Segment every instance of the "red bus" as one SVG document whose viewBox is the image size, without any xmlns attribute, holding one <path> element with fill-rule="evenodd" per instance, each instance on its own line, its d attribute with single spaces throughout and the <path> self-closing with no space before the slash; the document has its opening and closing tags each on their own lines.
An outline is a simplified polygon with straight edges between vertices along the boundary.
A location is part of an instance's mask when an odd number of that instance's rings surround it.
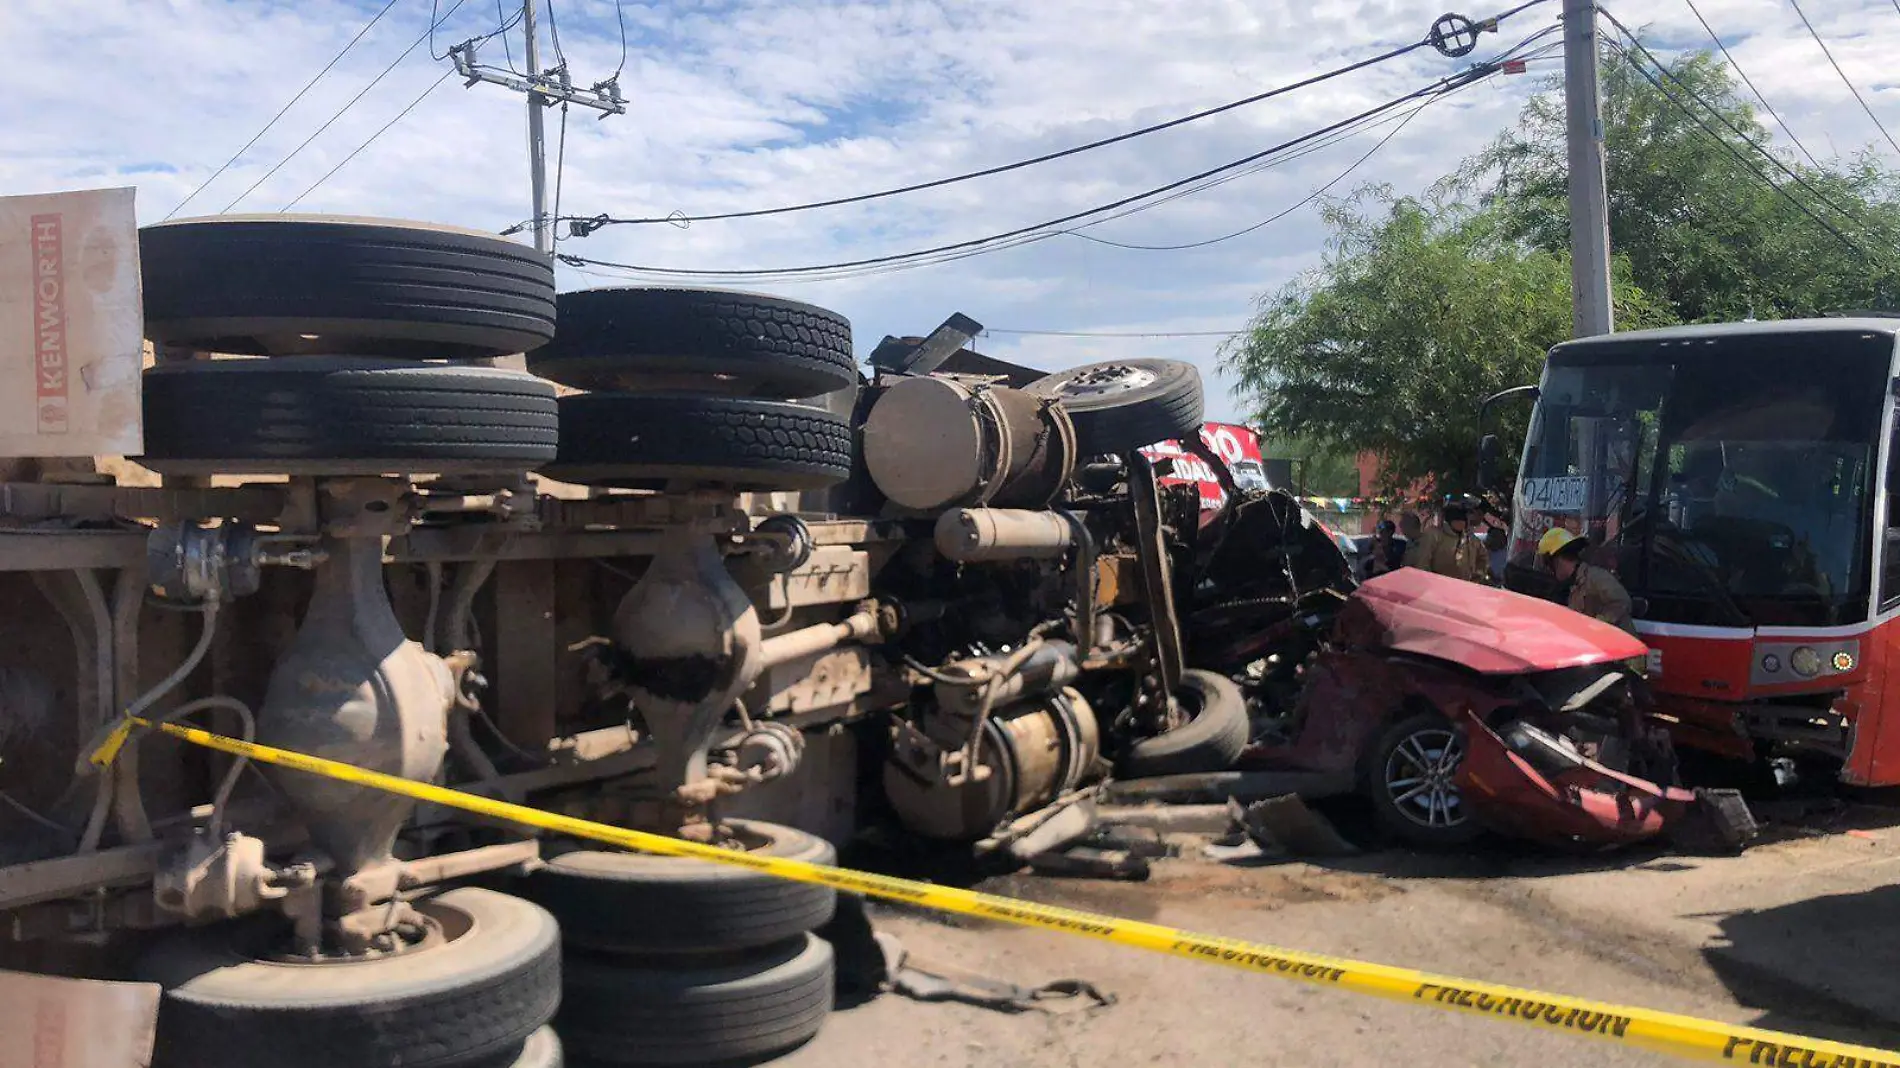
<svg viewBox="0 0 1900 1068">
<path fill-rule="evenodd" d="M 1900 674 L 1900 584 L 1900 430 L 1895 421 L 1897 318 L 1835 318 L 1798 321 L 1703 325 L 1608 335 L 1560 344 L 1549 353 L 1520 466 L 1508 585 L 1526 592 L 1548 592 L 1552 580 L 1535 562 L 1536 541 L 1554 524 L 1590 536 L 1596 561 L 1615 570 L 1633 595 L 1659 711 L 1683 744 L 1743 759 L 1812 754 L 1838 761 L 1840 780 L 1857 785 L 1900 785 Z"/>
</svg>

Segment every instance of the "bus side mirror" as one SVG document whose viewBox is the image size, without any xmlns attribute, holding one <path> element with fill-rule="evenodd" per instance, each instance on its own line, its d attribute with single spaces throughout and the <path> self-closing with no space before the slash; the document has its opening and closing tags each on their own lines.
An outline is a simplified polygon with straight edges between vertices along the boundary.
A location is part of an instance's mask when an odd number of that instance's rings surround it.
<svg viewBox="0 0 1900 1068">
<path fill-rule="evenodd" d="M 1497 466 L 1501 450 L 1500 441 L 1495 434 L 1487 434 L 1482 437 L 1479 444 L 1477 477 L 1480 490 L 1490 490 L 1495 488 L 1497 481 Z"/>
</svg>

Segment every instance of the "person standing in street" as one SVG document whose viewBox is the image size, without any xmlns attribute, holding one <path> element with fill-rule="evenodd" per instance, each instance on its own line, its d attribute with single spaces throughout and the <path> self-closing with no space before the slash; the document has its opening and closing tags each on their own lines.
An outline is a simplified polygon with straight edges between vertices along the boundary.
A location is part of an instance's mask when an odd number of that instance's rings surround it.
<svg viewBox="0 0 1900 1068">
<path fill-rule="evenodd" d="M 1587 562 L 1582 558 L 1589 540 L 1559 526 L 1546 532 L 1539 541 L 1538 550 L 1540 556 L 1548 560 L 1552 573 L 1563 587 L 1565 602 L 1572 610 L 1610 624 L 1636 636 L 1632 613 L 1632 598 L 1618 578 L 1605 568 Z"/>
<path fill-rule="evenodd" d="M 1485 532 L 1483 538 L 1487 551 L 1492 584 L 1500 586 L 1504 585 L 1509 543 L 1509 521 L 1498 511 L 1488 507 L 1484 511 Z"/>
<path fill-rule="evenodd" d="M 1490 584 L 1490 556 L 1483 542 L 1469 530 L 1469 509 L 1463 503 L 1454 502 L 1444 507 L 1439 526 L 1422 531 L 1420 536 L 1409 544 L 1404 557 L 1403 565 L 1481 584 Z"/>
<path fill-rule="evenodd" d="M 1417 513 L 1413 511 L 1405 511 L 1400 516 L 1398 523 L 1400 539 L 1406 548 L 1418 543 L 1422 534 L 1422 524 Z"/>
<path fill-rule="evenodd" d="M 1365 569 L 1367 578 L 1376 577 L 1399 569 L 1403 564 L 1405 545 L 1396 538 L 1397 528 L 1391 520 L 1380 520 L 1376 526 L 1372 543 L 1367 552 Z"/>
</svg>

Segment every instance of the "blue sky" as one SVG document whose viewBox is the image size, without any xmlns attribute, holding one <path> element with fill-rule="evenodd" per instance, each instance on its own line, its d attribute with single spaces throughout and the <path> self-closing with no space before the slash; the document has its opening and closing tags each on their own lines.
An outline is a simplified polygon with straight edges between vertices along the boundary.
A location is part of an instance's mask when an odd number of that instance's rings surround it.
<svg viewBox="0 0 1900 1068">
<path fill-rule="evenodd" d="M 1035 0 L 715 0 L 623 3 L 629 43 L 621 82 L 630 112 L 601 122 L 582 110 L 569 116 L 561 209 L 574 214 L 660 215 L 754 208 L 872 190 L 1032 156 L 1257 92 L 1418 37 L 1443 10 L 1442 0 Z M 12 48 L 0 76 L 9 134 L 0 148 L 0 194 L 135 184 L 142 221 L 161 219 L 251 136 L 383 6 L 383 0 L 8 0 L 0 17 Z M 497 230 L 528 215 L 523 99 L 498 87 L 448 80 L 423 96 L 446 68 L 423 42 L 347 110 L 340 110 L 427 30 L 430 0 L 398 0 L 345 58 L 180 215 L 279 211 L 420 96 L 414 111 L 301 201 L 298 211 L 406 217 Z M 608 229 L 561 249 L 601 260 L 699 268 L 786 266 L 881 255 L 1004 231 L 1161 184 L 1359 111 L 1460 68 L 1430 51 L 1182 129 L 1029 170 L 867 205 L 758 220 Z M 742 285 L 824 304 L 852 317 L 861 354 L 887 333 L 923 333 L 956 310 L 998 329 L 1122 332 L 1228 331 L 1244 325 L 1256 299 L 1318 261 L 1325 237 L 1310 206 L 1245 237 L 1194 251 L 1133 252 L 1069 236 L 923 270 L 838 281 Z M 1784 0 L 1696 0 L 1759 87 L 1816 152 L 1851 152 L 1879 138 Z M 1177 244 L 1240 229 L 1300 201 L 1369 149 L 1381 130 L 1088 232 L 1128 244 Z M 1416 192 L 1509 123 L 1540 74 L 1492 81 L 1427 109 L 1335 191 L 1373 180 Z M 1820 33 L 1889 127 L 1900 132 L 1900 88 L 1889 87 L 1900 22 L 1892 0 L 1803 0 Z M 1140 355 L 1191 359 L 1209 373 L 1211 415 L 1242 414 L 1216 369 L 1219 338 L 1061 338 L 998 333 L 980 343 L 989 353 L 1052 369 L 1094 359 Z M 622 61 L 613 0 L 545 0 L 577 82 L 610 75 Z M 1708 44 L 1684 0 L 1607 5 L 1672 48 Z M 499 24 L 494 0 L 464 0 L 435 36 L 436 52 Z M 1517 16 L 1485 41 L 1480 56 L 1553 22 L 1553 1 Z M 562 269 L 564 289 L 626 281 Z M 482 47 L 483 62 L 506 63 L 499 39 Z M 1473 17 L 1503 5 L 1461 4 Z M 543 16 L 543 62 L 554 50 Z"/>
</svg>

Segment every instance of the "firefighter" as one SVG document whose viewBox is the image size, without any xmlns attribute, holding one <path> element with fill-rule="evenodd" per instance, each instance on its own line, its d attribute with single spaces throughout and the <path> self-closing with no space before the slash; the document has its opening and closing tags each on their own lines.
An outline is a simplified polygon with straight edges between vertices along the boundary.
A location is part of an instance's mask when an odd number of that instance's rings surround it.
<svg viewBox="0 0 1900 1068">
<path fill-rule="evenodd" d="M 1425 530 L 1408 545 L 1404 559 L 1405 566 L 1482 584 L 1488 584 L 1490 575 L 1489 556 L 1484 543 L 1469 530 L 1469 510 L 1464 504 L 1455 502 L 1443 508 L 1439 525 Z"/>
<path fill-rule="evenodd" d="M 1632 616 L 1632 598 L 1613 572 L 1582 559 L 1589 540 L 1560 527 L 1554 527 L 1543 535 L 1538 544 L 1539 555 L 1549 561 L 1549 566 L 1565 592 L 1566 602 L 1572 610 L 1618 627 L 1632 635 L 1636 634 Z"/>
</svg>

